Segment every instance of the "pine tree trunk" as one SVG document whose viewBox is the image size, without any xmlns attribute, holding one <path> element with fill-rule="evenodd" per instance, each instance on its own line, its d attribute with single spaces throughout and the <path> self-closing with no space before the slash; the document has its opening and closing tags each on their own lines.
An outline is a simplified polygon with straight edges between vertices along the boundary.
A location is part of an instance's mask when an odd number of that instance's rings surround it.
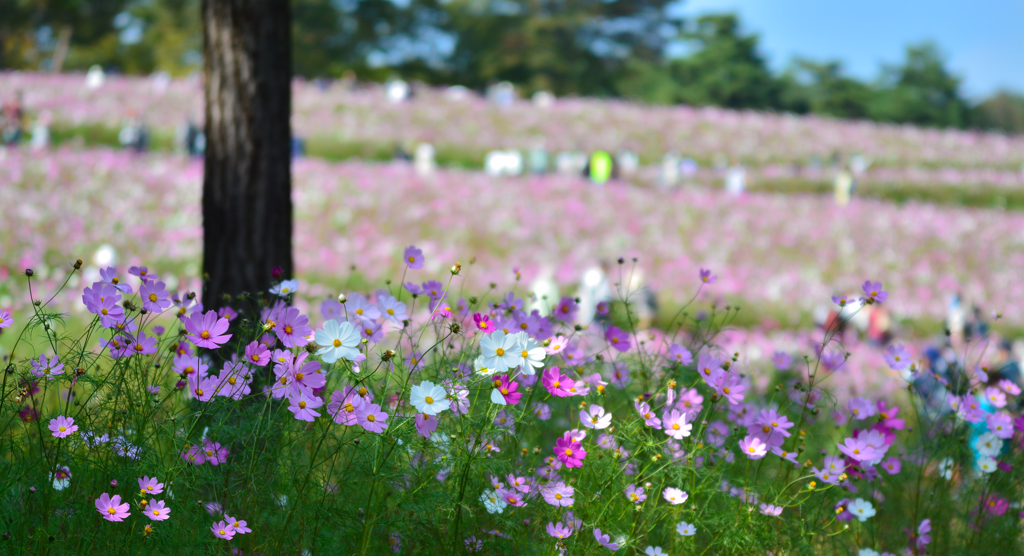
<svg viewBox="0 0 1024 556">
<path fill-rule="evenodd" d="M 264 291 L 271 286 L 273 266 L 281 267 L 284 277 L 292 276 L 292 218 L 290 156 L 291 61 L 290 12 L 288 0 L 203 0 L 202 7 L 205 58 L 206 146 L 202 207 L 204 234 L 204 282 L 203 303 L 208 310 L 224 305 L 225 295 Z"/>
</svg>

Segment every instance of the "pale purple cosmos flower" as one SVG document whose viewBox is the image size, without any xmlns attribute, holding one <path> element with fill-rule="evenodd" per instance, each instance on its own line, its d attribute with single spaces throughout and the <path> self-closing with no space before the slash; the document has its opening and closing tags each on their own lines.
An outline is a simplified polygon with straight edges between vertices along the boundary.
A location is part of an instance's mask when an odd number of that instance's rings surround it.
<svg viewBox="0 0 1024 556">
<path fill-rule="evenodd" d="M 717 278 L 717 275 L 712 275 L 711 270 L 701 268 L 699 271 L 699 276 L 701 281 L 706 284 L 710 284 L 714 283 Z"/>
<path fill-rule="evenodd" d="M 572 322 L 575 318 L 578 311 L 578 306 L 573 297 L 563 296 L 555 307 L 552 315 L 559 320 L 566 322 Z"/>
<path fill-rule="evenodd" d="M 917 528 L 916 543 L 916 547 L 922 551 L 931 541 L 930 533 L 932 529 L 930 523 L 930 519 L 923 519 Z"/>
<path fill-rule="evenodd" d="M 618 543 L 611 542 L 609 534 L 602 534 L 601 530 L 595 528 L 593 532 L 595 538 L 600 545 L 613 551 L 617 551 L 619 547 Z"/>
<path fill-rule="evenodd" d="M 234 537 L 235 533 L 234 529 L 223 521 L 215 522 L 211 528 L 211 530 L 215 536 L 215 537 L 226 540 L 230 540 Z"/>
<path fill-rule="evenodd" d="M 7 328 L 13 324 L 13 320 L 9 312 L 5 310 L 0 310 L 0 329 Z"/>
<path fill-rule="evenodd" d="M 378 296 L 377 307 L 384 319 L 398 326 L 403 326 L 403 321 L 409 320 L 405 303 L 400 302 L 393 296 L 386 294 L 382 294 Z"/>
<path fill-rule="evenodd" d="M 414 246 L 408 246 L 404 251 L 403 256 L 403 260 L 408 267 L 412 269 L 423 269 L 424 259 L 422 250 Z"/>
<path fill-rule="evenodd" d="M 130 295 L 134 289 L 126 283 L 120 281 L 117 277 L 116 269 L 113 267 L 108 267 L 99 271 L 101 277 L 101 281 L 114 286 L 117 290 Z"/>
<path fill-rule="evenodd" d="M 693 357 L 691 352 L 686 348 L 674 343 L 669 347 L 668 354 L 669 360 L 676 362 L 682 365 L 690 365 L 693 361 Z"/>
<path fill-rule="evenodd" d="M 375 323 L 381 316 L 381 310 L 375 305 L 370 303 L 362 294 L 356 293 L 352 293 L 347 296 L 346 306 L 349 318 L 354 320 L 356 325 L 363 325 Z"/>
<path fill-rule="evenodd" d="M 59 438 L 63 438 L 77 431 L 79 427 L 74 424 L 74 418 L 63 416 L 58 416 L 50 421 L 48 427 L 54 437 Z"/>
<path fill-rule="evenodd" d="M 109 328 L 124 320 L 125 316 L 123 309 L 120 305 L 121 295 L 114 286 L 97 282 L 90 288 L 85 289 L 83 295 L 83 302 L 90 312 L 100 317 L 101 326 Z"/>
<path fill-rule="evenodd" d="M 152 500 L 147 505 L 143 513 L 145 516 L 154 521 L 162 521 L 168 519 L 171 511 L 162 500 Z"/>
<path fill-rule="evenodd" d="M 157 274 L 149 272 L 148 267 L 143 266 L 141 267 L 137 266 L 133 266 L 128 269 L 129 274 L 139 277 L 143 282 L 159 280 L 159 276 Z"/>
<path fill-rule="evenodd" d="M 852 398 L 848 403 L 848 408 L 853 416 L 853 418 L 858 420 L 870 418 L 876 414 L 876 406 L 871 400 L 864 398 Z"/>
<path fill-rule="evenodd" d="M 605 412 L 604 408 L 598 405 L 589 405 L 587 408 L 580 410 L 579 416 L 580 420 L 584 427 L 592 429 L 604 429 L 609 426 L 612 418 L 611 414 Z"/>
<path fill-rule="evenodd" d="M 156 282 L 150 281 L 143 283 L 140 289 L 140 296 L 143 303 L 143 308 L 149 312 L 159 313 L 170 308 L 172 304 L 164 282 Z"/>
<path fill-rule="evenodd" d="M 862 286 L 862 288 L 866 296 L 861 300 L 868 304 L 879 303 L 883 303 L 887 300 L 888 292 L 882 289 L 882 284 L 879 282 L 873 282 L 867 279 Z"/>
<path fill-rule="evenodd" d="M 772 358 L 772 363 L 780 370 L 784 371 L 789 370 L 792 365 L 793 359 L 788 353 L 780 351 L 775 351 Z"/>
<path fill-rule="evenodd" d="M 877 455 L 877 451 L 866 443 L 863 439 L 857 438 L 846 438 L 843 444 L 838 445 L 839 450 L 851 458 L 857 461 L 870 461 L 876 459 Z"/>
<path fill-rule="evenodd" d="M 228 320 L 218 317 L 215 311 L 209 311 L 204 314 L 197 312 L 184 320 L 186 331 L 190 334 L 186 337 L 197 347 L 216 349 L 228 341 L 233 335 L 225 334 L 229 326 Z"/>
<path fill-rule="evenodd" d="M 251 529 L 247 525 L 246 521 L 237 519 L 230 516 L 226 514 L 224 514 L 225 523 L 229 525 L 234 530 L 236 534 L 243 534 L 250 533 Z"/>
<path fill-rule="evenodd" d="M 304 391 L 301 391 L 297 394 L 293 393 L 289 398 L 290 404 L 288 408 L 294 415 L 297 420 L 301 420 L 309 422 L 313 422 L 321 414 L 314 410 L 323 405 L 323 401 L 320 397 L 312 395 Z"/>
<path fill-rule="evenodd" d="M 674 409 L 665 416 L 663 425 L 663 429 L 666 434 L 677 440 L 690 436 L 692 425 L 686 422 L 686 413 Z"/>
<path fill-rule="evenodd" d="M 305 315 L 301 315 L 299 310 L 294 307 L 287 307 L 279 316 L 279 320 L 274 327 L 273 331 L 285 347 L 289 348 L 305 346 L 310 341 L 307 337 L 313 335 L 313 330 L 309 325 L 309 318 Z"/>
<path fill-rule="evenodd" d="M 626 487 L 624 494 L 629 501 L 635 504 L 639 504 L 646 500 L 647 496 L 644 492 L 643 487 L 637 487 L 631 484 Z"/>
<path fill-rule="evenodd" d="M 256 341 L 252 341 L 245 349 L 245 359 L 250 364 L 262 367 L 268 364 L 270 360 L 270 351 L 266 346 Z"/>
<path fill-rule="evenodd" d="M 38 377 L 44 377 L 49 381 L 64 373 L 64 364 L 59 362 L 59 357 L 55 355 L 52 359 L 47 360 L 46 356 L 41 354 L 38 360 L 31 360 L 32 374 Z"/>
<path fill-rule="evenodd" d="M 151 478 L 145 475 L 143 478 L 139 478 L 138 482 L 140 489 L 140 495 L 144 496 L 160 494 L 163 492 L 164 483 L 159 483 L 156 477 Z"/>
<path fill-rule="evenodd" d="M 651 409 L 646 402 L 635 401 L 634 404 L 635 408 L 638 413 L 645 421 L 645 425 L 657 429 L 661 429 L 661 421 Z"/>
<path fill-rule="evenodd" d="M 631 378 L 629 369 L 625 364 L 617 363 L 613 366 L 610 383 L 620 389 L 625 389 L 631 382 Z"/>
<path fill-rule="evenodd" d="M 563 507 L 572 506 L 574 502 L 574 498 L 575 491 L 573 487 L 565 485 L 561 480 L 555 483 L 549 483 L 541 492 L 542 496 L 548 504 L 558 507 Z"/>
<path fill-rule="evenodd" d="M 901 371 L 907 368 L 911 363 L 911 353 L 902 344 L 898 344 L 889 347 L 883 356 L 890 368 L 897 371 Z"/>
<path fill-rule="evenodd" d="M 545 421 L 551 418 L 551 411 L 550 406 L 542 402 L 535 402 L 533 405 L 532 410 L 539 420 Z"/>
<path fill-rule="evenodd" d="M 418 433 L 423 437 L 429 439 L 438 426 L 438 422 L 436 416 L 422 413 L 418 413 L 415 417 L 415 426 Z"/>
<path fill-rule="evenodd" d="M 383 412 L 378 404 L 368 403 L 364 403 L 357 411 L 357 423 L 369 432 L 378 433 L 383 432 L 388 426 L 387 420 L 389 416 L 387 413 Z"/>
<path fill-rule="evenodd" d="M 882 462 L 882 467 L 889 475 L 893 475 L 898 474 L 901 470 L 901 460 L 895 456 L 891 456 Z"/>
<path fill-rule="evenodd" d="M 631 337 L 623 331 L 617 327 L 613 326 L 609 326 L 606 331 L 605 336 L 606 341 L 615 349 L 621 352 L 627 352 L 631 347 Z"/>
<path fill-rule="evenodd" d="M 548 522 L 546 529 L 547 533 L 551 536 L 559 539 L 563 539 L 567 538 L 573 534 L 573 529 L 564 525 L 560 522 L 554 523 Z"/>
<path fill-rule="evenodd" d="M 759 506 L 759 510 L 762 514 L 775 517 L 779 516 L 782 512 L 783 508 L 779 506 L 769 504 L 761 503 Z"/>
</svg>

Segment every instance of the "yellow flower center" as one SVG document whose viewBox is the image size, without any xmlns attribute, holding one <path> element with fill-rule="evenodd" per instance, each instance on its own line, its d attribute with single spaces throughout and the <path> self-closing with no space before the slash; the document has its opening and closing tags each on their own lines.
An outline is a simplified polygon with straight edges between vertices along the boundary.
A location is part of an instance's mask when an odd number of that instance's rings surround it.
<svg viewBox="0 0 1024 556">
<path fill-rule="evenodd" d="M 351 402 L 346 402 L 344 405 L 344 410 L 349 413 L 353 412 L 354 411 L 354 407 Z"/>
<path fill-rule="evenodd" d="M 287 383 L 287 377 L 283 376 L 279 379 L 279 381 L 282 385 L 286 385 Z"/>
<path fill-rule="evenodd" d="M 763 428 L 763 432 L 767 433 L 772 429 L 768 426 L 764 426 Z"/>
<path fill-rule="evenodd" d="M 509 394 L 509 390 L 506 388 L 501 388 L 500 391 L 502 395 L 507 395 Z"/>
<path fill-rule="evenodd" d="M 552 384 L 553 387 L 555 388 L 559 388 L 560 386 L 560 381 L 554 381 Z"/>
<path fill-rule="evenodd" d="M 342 344 L 343 343 L 339 340 L 341 339 L 334 339 L 333 342 L 333 346 L 336 347 L 336 348 L 341 346 Z"/>
<path fill-rule="evenodd" d="M 679 424 L 678 423 L 674 423 L 672 426 L 673 429 L 675 430 L 679 430 L 680 428 Z"/>
<path fill-rule="evenodd" d="M 301 373 L 296 373 L 295 378 L 298 382 L 299 381 L 303 380 L 304 376 L 304 373 L 299 372 Z"/>
<path fill-rule="evenodd" d="M 152 514 L 155 516 L 159 516 L 161 511 L 153 509 Z"/>
<path fill-rule="evenodd" d="M 566 456 L 572 456 L 573 454 L 573 453 L 572 449 L 567 448 L 564 453 L 565 453 Z"/>
<path fill-rule="evenodd" d="M 201 396 L 200 397 L 204 395 L 204 391 L 202 389 L 198 388 L 197 387 L 196 392 L 197 396 Z"/>
<path fill-rule="evenodd" d="M 358 391 L 358 394 L 361 396 L 366 396 L 368 392 L 366 388 L 364 387 L 360 387 Z"/>
<path fill-rule="evenodd" d="M 430 396 L 426 396 L 424 399 L 424 401 L 428 404 L 433 404 L 434 402 L 433 398 Z"/>
<path fill-rule="evenodd" d="M 284 332 L 287 334 L 291 334 L 293 332 L 293 328 L 289 325 L 286 325 L 284 328 Z"/>
<path fill-rule="evenodd" d="M 504 355 L 505 351 L 503 348 L 497 348 L 496 351 L 496 355 L 499 356 L 499 357 Z"/>
<path fill-rule="evenodd" d="M 306 406 L 307 405 L 305 401 L 304 400 L 300 400 L 299 404 L 298 402 L 298 406 L 300 409 L 304 409 Z"/>
<path fill-rule="evenodd" d="M 413 256 L 409 256 L 408 258 L 408 262 L 410 263 L 414 263 L 415 261 L 415 257 Z"/>
<path fill-rule="evenodd" d="M 64 426 L 59 426 L 59 430 L 60 432 L 64 432 L 66 431 L 66 427 Z"/>
<path fill-rule="evenodd" d="M 235 385 L 237 381 L 236 377 L 234 376 L 232 376 L 228 378 L 228 383 L 231 385 Z"/>
<path fill-rule="evenodd" d="M 115 508 L 114 507 L 110 507 L 107 511 L 110 515 L 114 515 L 116 512 Z"/>
<path fill-rule="evenodd" d="M 395 313 L 393 309 L 392 308 L 388 308 L 386 311 L 389 315 L 394 316 Z"/>
<path fill-rule="evenodd" d="M 204 330 L 201 334 L 200 337 L 205 340 L 209 339 L 210 338 L 210 334 L 209 332 Z"/>
<path fill-rule="evenodd" d="M 527 358 L 528 356 L 528 352 L 525 350 L 522 351 L 522 356 L 523 358 Z"/>
<path fill-rule="evenodd" d="M 101 309 L 101 313 L 105 316 L 108 315 L 108 310 L 106 308 L 102 308 L 104 309 Z"/>
<path fill-rule="evenodd" d="M 751 446 L 747 448 L 750 453 L 755 453 L 756 451 L 755 447 L 754 446 Z"/>
<path fill-rule="evenodd" d="M 371 422 L 374 422 L 376 419 L 375 415 L 371 413 L 366 416 L 367 420 Z"/>
<path fill-rule="evenodd" d="M 560 500 L 564 497 L 559 493 L 556 493 L 554 497 L 558 500 Z"/>
<path fill-rule="evenodd" d="M 722 389 L 725 394 L 729 394 L 730 393 L 730 389 L 728 387 L 726 387 Z"/>
</svg>

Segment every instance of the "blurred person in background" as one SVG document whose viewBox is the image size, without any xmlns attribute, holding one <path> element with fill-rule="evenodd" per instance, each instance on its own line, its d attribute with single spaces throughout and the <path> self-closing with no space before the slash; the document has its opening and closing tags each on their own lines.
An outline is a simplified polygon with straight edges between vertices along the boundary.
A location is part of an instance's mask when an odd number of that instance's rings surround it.
<svg viewBox="0 0 1024 556">
<path fill-rule="evenodd" d="M 629 303 L 629 308 L 631 312 L 635 311 L 636 319 L 635 326 L 636 330 L 645 330 L 651 327 L 657 319 L 658 308 L 656 296 L 649 286 L 645 285 L 643 272 L 639 269 L 634 269 L 629 278 L 629 284 L 625 294 Z"/>
<path fill-rule="evenodd" d="M 30 146 L 32 150 L 42 150 L 48 148 L 50 144 L 50 131 L 49 127 L 52 121 L 52 114 L 48 111 L 43 111 L 36 119 L 33 126 L 31 134 Z"/>
<path fill-rule="evenodd" d="M 958 342 L 963 336 L 965 326 L 966 316 L 961 294 L 958 292 L 951 296 L 947 306 L 947 314 L 945 324 L 950 336 L 954 342 Z"/>
<path fill-rule="evenodd" d="M 611 264 L 606 260 L 602 260 L 599 266 L 589 268 L 583 273 L 577 295 L 580 300 L 579 305 L 578 323 L 585 327 L 596 320 L 602 320 L 606 315 L 598 315 L 598 305 L 602 303 L 608 304 L 613 300 L 612 292 L 609 282 L 608 274 L 611 270 Z"/>
<path fill-rule="evenodd" d="M 132 109 L 128 112 L 128 116 L 124 122 L 118 136 L 120 144 L 124 147 L 132 149 L 139 153 L 143 152 L 148 148 L 149 132 L 138 113 L 136 109 Z"/>
<path fill-rule="evenodd" d="M 7 145 L 17 145 L 21 140 L 24 130 L 24 118 L 25 116 L 22 99 L 23 93 L 19 90 L 15 94 L 8 102 L 0 106 L 0 144 Z"/>
<path fill-rule="evenodd" d="M 868 317 L 867 338 L 869 342 L 879 347 L 887 345 L 893 338 L 895 334 L 893 328 L 893 320 L 886 305 L 880 305 L 876 304 L 869 306 L 871 309 Z"/>
</svg>

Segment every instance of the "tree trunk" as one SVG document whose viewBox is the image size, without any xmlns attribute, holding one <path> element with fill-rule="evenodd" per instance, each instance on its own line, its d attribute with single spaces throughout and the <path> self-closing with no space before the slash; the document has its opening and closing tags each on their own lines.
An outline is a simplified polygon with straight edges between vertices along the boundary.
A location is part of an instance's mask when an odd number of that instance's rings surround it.
<svg viewBox="0 0 1024 556">
<path fill-rule="evenodd" d="M 292 276 L 292 218 L 290 158 L 291 59 L 290 12 L 288 0 L 202 0 L 202 14 L 205 56 L 204 65 L 206 151 L 202 205 L 204 233 L 204 305 L 208 310 L 225 305 L 225 295 L 264 291 L 272 285 L 272 267 L 281 267 L 284 277 Z"/>
<path fill-rule="evenodd" d="M 58 40 L 51 62 L 50 72 L 55 73 L 60 73 L 69 51 L 72 28 L 70 25 L 64 25 L 61 29 Z"/>
</svg>

